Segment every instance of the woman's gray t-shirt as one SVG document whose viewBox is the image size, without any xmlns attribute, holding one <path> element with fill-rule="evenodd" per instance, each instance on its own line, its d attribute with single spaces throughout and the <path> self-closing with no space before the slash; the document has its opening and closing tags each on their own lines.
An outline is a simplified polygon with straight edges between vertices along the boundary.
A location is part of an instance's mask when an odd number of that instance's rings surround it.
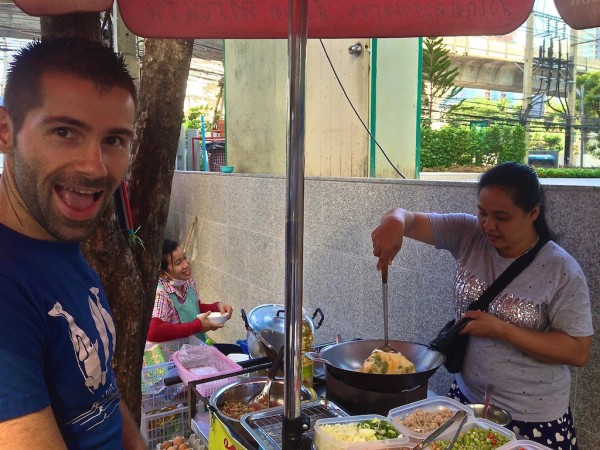
<svg viewBox="0 0 600 450">
<path fill-rule="evenodd" d="M 510 412 L 515 420 L 531 422 L 553 421 L 563 415 L 569 406 L 570 384 L 569 366 L 541 362 L 504 341 L 471 335 L 462 371 L 456 377 L 459 387 L 469 400 L 476 403 L 483 402 L 486 384 L 495 385 L 494 403 Z M 561 331 L 573 337 L 591 336 L 593 331 L 589 292 L 584 274 L 578 263 L 560 246 L 550 240 L 539 252 L 534 261 L 503 290 L 490 305 L 488 312 L 512 324 L 540 331 Z M 481 232 L 476 216 L 464 214 L 431 214 L 429 216 L 436 248 L 449 250 L 457 261 L 454 283 L 455 312 L 458 318 L 515 259 L 501 257 Z"/>
</svg>

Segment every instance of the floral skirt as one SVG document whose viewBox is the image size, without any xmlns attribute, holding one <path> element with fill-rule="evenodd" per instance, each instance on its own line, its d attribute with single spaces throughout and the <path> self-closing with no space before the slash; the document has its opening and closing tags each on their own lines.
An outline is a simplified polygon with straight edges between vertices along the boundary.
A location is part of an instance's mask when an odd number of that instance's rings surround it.
<svg viewBox="0 0 600 450">
<path fill-rule="evenodd" d="M 550 448 L 556 450 L 578 450 L 576 435 L 573 423 L 573 419 L 570 408 L 559 418 L 553 421 L 538 423 L 513 420 L 506 427 L 522 438 L 537 442 Z M 471 403 L 460 390 L 456 383 L 457 382 L 453 382 L 447 396 L 455 399 L 464 404 Z"/>
</svg>

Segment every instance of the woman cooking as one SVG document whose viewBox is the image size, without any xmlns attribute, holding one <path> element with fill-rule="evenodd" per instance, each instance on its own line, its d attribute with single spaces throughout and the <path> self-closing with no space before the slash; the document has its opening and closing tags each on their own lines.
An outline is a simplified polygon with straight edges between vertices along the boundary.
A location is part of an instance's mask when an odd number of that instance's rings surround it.
<svg viewBox="0 0 600 450">
<path fill-rule="evenodd" d="M 203 342 L 207 341 L 206 332 L 219 329 L 225 326 L 210 321 L 207 316 L 212 312 L 219 312 L 230 317 L 233 311 L 230 305 L 218 302 L 208 304 L 202 303 L 194 280 L 192 276 L 190 263 L 181 246 L 176 241 L 165 239 L 163 245 L 159 279 L 155 299 L 155 303 L 147 337 L 147 341 L 159 343 L 195 335 Z M 239 346 L 232 344 L 214 344 L 222 353 L 241 352 Z"/>
<path fill-rule="evenodd" d="M 483 403 L 486 385 L 495 385 L 494 404 L 508 410 L 514 419 L 507 427 L 520 435 L 555 449 L 578 449 L 569 402 L 570 388 L 569 366 L 582 366 L 588 361 L 593 333 L 589 294 L 585 277 L 578 263 L 561 247 L 551 240 L 543 246 L 531 264 L 508 285 L 492 302 L 487 312 L 467 310 L 468 306 L 518 257 L 533 247 L 539 239 L 552 239 L 553 235 L 546 224 L 543 192 L 535 171 L 528 166 L 517 163 L 503 163 L 487 171 L 479 179 L 477 215 L 420 213 L 397 209 L 386 214 L 372 234 L 374 255 L 378 257 L 377 268 L 390 263 L 399 251 L 405 236 L 449 251 L 458 262 L 454 280 L 454 305 L 458 315 L 472 319 L 461 332 L 470 335 L 464 364 L 447 394 L 465 403 Z"/>
</svg>

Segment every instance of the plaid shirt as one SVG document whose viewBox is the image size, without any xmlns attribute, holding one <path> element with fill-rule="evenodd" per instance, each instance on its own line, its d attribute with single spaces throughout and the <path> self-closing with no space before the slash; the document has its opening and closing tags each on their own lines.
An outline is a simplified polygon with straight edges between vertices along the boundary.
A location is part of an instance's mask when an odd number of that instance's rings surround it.
<svg viewBox="0 0 600 450">
<path fill-rule="evenodd" d="M 189 289 L 193 289 L 196 293 L 199 303 L 201 303 L 200 296 L 196 284 L 192 277 L 189 278 L 183 286 L 182 292 L 175 288 L 169 279 L 159 276 L 159 281 L 157 287 L 154 307 L 152 315 L 153 318 L 157 318 L 166 323 L 178 324 L 181 323 L 177 312 L 169 295 L 174 293 L 177 297 L 178 301 L 182 304 L 184 303 Z M 203 309 L 211 310 L 203 307 L 209 307 L 213 305 L 200 305 L 201 313 Z"/>
</svg>

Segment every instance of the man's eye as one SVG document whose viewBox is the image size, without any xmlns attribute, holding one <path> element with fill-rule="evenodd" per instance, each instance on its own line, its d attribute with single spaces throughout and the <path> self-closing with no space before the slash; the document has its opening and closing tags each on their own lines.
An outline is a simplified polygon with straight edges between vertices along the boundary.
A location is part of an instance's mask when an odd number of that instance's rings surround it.
<svg viewBox="0 0 600 450">
<path fill-rule="evenodd" d="M 67 138 L 72 136 L 73 133 L 68 128 L 64 128 L 63 127 L 55 129 L 55 134 L 61 137 Z"/>
<path fill-rule="evenodd" d="M 109 145 L 113 146 L 122 145 L 123 141 L 120 137 L 116 136 L 110 136 L 106 138 L 106 143 Z"/>
</svg>

